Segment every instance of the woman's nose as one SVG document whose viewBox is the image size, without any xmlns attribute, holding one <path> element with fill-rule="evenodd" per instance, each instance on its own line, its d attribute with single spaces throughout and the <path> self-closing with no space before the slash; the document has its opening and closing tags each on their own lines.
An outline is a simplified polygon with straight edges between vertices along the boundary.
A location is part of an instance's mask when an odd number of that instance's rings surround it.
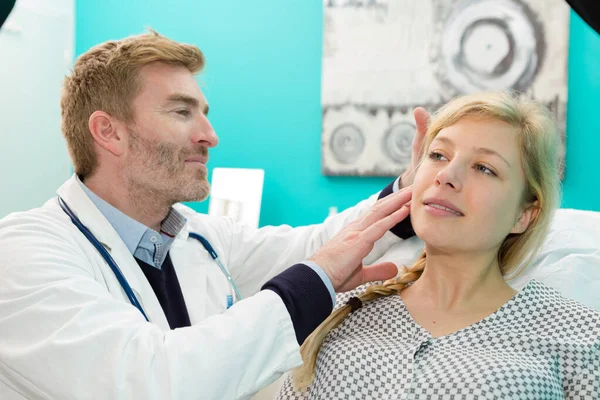
<svg viewBox="0 0 600 400">
<path fill-rule="evenodd" d="M 446 186 L 458 191 L 462 190 L 462 183 L 461 172 L 459 171 L 459 167 L 450 163 L 440 170 L 437 174 L 435 179 L 438 186 Z"/>
</svg>

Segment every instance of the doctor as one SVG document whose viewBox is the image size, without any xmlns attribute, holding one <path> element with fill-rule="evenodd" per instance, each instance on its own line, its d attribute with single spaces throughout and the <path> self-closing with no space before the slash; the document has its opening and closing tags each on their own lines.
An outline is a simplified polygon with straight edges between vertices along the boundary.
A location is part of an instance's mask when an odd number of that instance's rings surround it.
<svg viewBox="0 0 600 400">
<path fill-rule="evenodd" d="M 374 196 L 320 224 L 292 229 L 286 226 L 249 229 L 224 218 L 217 218 L 197 213 L 178 203 L 205 199 L 209 193 L 207 174 L 208 149 L 217 145 L 218 139 L 207 118 L 208 103 L 193 77 L 205 64 L 199 48 L 175 42 L 153 33 L 102 43 L 79 57 L 70 76 L 66 78 L 62 98 L 62 128 L 76 172 L 42 208 L 10 215 L 0 222 L 0 399 L 246 399 L 289 369 L 300 365 L 299 344 L 331 313 L 336 291 L 345 291 L 368 281 L 385 279 L 396 275 L 396 267 L 391 263 L 362 267 L 362 260 L 375 260 L 411 226 L 399 224 L 408 214 L 409 189 L 398 190 L 398 180 Z M 416 112 L 420 132 L 424 132 L 426 113 Z"/>
</svg>

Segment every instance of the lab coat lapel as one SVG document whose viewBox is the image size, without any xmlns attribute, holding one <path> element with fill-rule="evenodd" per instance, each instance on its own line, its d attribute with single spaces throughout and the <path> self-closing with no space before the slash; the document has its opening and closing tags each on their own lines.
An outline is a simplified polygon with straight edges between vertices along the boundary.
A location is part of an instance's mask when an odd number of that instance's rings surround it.
<svg viewBox="0 0 600 400">
<path fill-rule="evenodd" d="M 159 326 L 165 331 L 170 329 L 162 308 L 144 274 L 127 247 L 118 234 L 82 189 L 75 176 L 74 176 L 59 188 L 58 193 L 81 221 L 107 249 L 119 267 L 138 299 L 151 322 Z M 110 268 L 107 263 L 106 269 Z"/>
<path fill-rule="evenodd" d="M 200 244 L 195 240 L 188 238 L 189 232 L 187 223 L 186 225 L 177 236 L 170 250 L 170 254 L 186 304 L 191 324 L 201 321 L 206 318 L 207 278 L 205 264 L 212 260 L 208 254 Z"/>
</svg>

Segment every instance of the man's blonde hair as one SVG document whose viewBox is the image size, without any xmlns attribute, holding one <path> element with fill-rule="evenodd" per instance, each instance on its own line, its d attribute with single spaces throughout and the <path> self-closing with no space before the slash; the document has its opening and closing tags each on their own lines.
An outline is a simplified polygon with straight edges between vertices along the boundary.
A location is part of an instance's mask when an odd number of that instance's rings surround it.
<svg viewBox="0 0 600 400">
<path fill-rule="evenodd" d="M 548 232 L 553 213 L 558 205 L 559 197 L 559 177 L 560 163 L 559 158 L 560 140 L 554 123 L 548 110 L 538 103 L 523 100 L 505 93 L 484 93 L 465 96 L 455 99 L 443 107 L 433 116 L 424 139 L 423 160 L 427 155 L 427 149 L 439 132 L 465 118 L 488 119 L 503 121 L 514 127 L 518 134 L 522 166 L 525 177 L 525 188 L 522 201 L 522 207 L 537 207 L 537 213 L 526 230 L 520 234 L 509 234 L 500 247 L 497 257 L 502 275 L 516 274 L 518 268 L 524 268 L 538 252 Z M 331 314 L 305 341 L 300 349 L 304 364 L 293 371 L 294 384 L 297 388 L 304 389 L 313 381 L 317 357 L 322 343 L 329 332 L 340 324 L 351 312 L 351 305 L 343 305 Z M 427 264 L 426 254 L 425 250 L 411 267 L 401 267 L 398 277 L 387 281 L 380 285 L 369 286 L 358 298 L 364 303 L 386 296 L 397 294 L 409 284 L 420 277 Z"/>
<path fill-rule="evenodd" d="M 179 43 L 160 35 L 154 31 L 116 41 L 107 41 L 92 48 L 77 59 L 71 75 L 65 78 L 61 100 L 62 120 L 62 128 L 74 166 L 75 173 L 82 177 L 88 176 L 96 169 L 97 159 L 94 149 L 94 142 L 88 127 L 88 120 L 93 112 L 101 110 L 127 123 L 133 122 L 134 117 L 131 105 L 134 98 L 139 94 L 141 87 L 138 77 L 139 70 L 146 65 L 155 62 L 161 62 L 185 67 L 192 73 L 198 73 L 204 67 L 204 55 L 197 46 Z"/>
</svg>

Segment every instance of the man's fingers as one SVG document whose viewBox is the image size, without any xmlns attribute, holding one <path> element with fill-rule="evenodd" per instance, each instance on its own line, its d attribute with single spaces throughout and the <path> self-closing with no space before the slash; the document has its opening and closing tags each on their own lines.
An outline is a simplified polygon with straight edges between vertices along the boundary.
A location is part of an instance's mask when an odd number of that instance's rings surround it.
<svg viewBox="0 0 600 400">
<path fill-rule="evenodd" d="M 378 240 L 390 229 L 403 220 L 409 215 L 410 211 L 409 206 L 403 205 L 403 206 L 388 216 L 377 221 L 365 228 L 362 234 L 361 240 L 369 243 L 373 243 Z"/>
<path fill-rule="evenodd" d="M 393 278 L 398 274 L 398 268 L 393 262 L 384 262 L 368 266 L 362 266 L 354 273 L 338 288 L 335 291 L 339 293 L 348 291 L 368 282 L 383 281 Z"/>
<path fill-rule="evenodd" d="M 388 215 L 410 200 L 412 197 L 412 186 L 407 186 L 398 190 L 398 191 L 378 200 L 374 205 L 371 211 L 378 212 Z"/>
<path fill-rule="evenodd" d="M 430 118 L 430 114 L 422 107 L 418 107 L 414 109 L 413 113 L 416 125 L 417 137 L 421 138 L 424 137 L 428 127 Z"/>
<path fill-rule="evenodd" d="M 360 219 L 356 221 L 355 228 L 362 231 L 386 217 L 392 214 L 403 207 L 412 197 L 412 186 L 407 187 L 402 189 L 395 193 L 389 195 L 384 198 L 377 201 L 373 206 L 371 210 Z"/>
<path fill-rule="evenodd" d="M 394 263 L 390 262 L 384 262 L 372 265 L 363 267 L 363 272 L 362 277 L 364 281 L 359 284 L 364 284 L 369 282 L 378 281 L 382 281 L 393 278 L 398 274 L 398 268 Z"/>
</svg>

